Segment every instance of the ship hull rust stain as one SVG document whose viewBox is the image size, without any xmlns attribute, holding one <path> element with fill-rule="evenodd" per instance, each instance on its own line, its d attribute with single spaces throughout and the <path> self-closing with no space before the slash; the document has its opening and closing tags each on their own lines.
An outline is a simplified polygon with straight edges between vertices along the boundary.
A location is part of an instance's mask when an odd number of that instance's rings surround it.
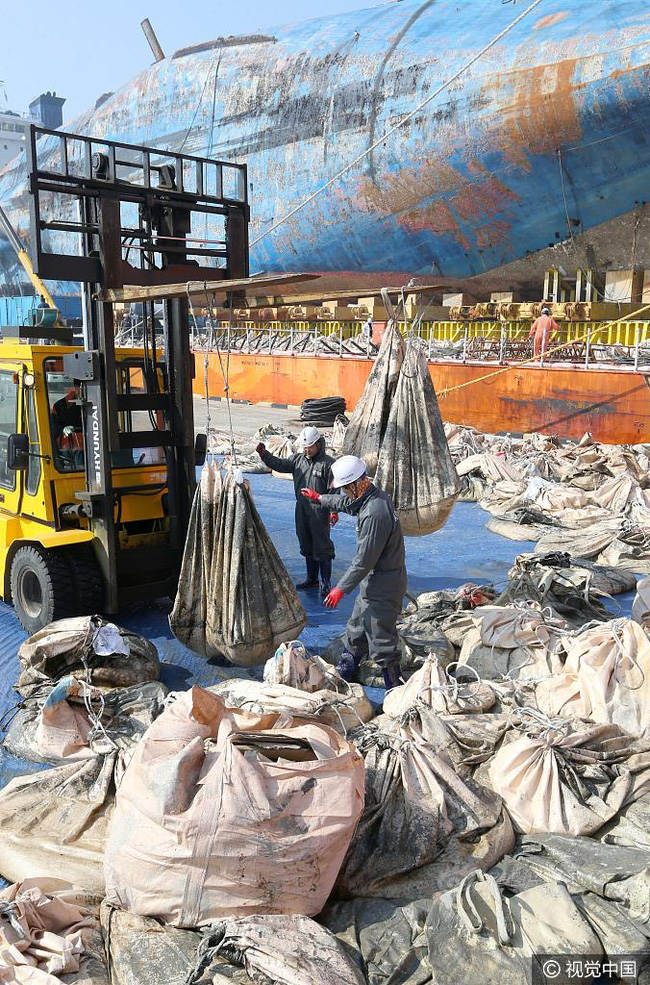
<svg viewBox="0 0 650 985">
<path fill-rule="evenodd" d="M 512 20 L 517 10 L 497 0 L 404 1 L 271 30 L 266 41 L 218 46 L 167 59 L 150 67 L 100 105 L 69 124 L 69 129 L 134 143 L 149 143 L 248 164 L 252 209 L 251 240 L 264 237 L 252 250 L 252 271 L 399 271 L 468 279 L 566 241 L 574 249 L 576 240 L 598 225 L 631 213 L 636 202 L 646 200 L 650 171 L 650 67 L 648 60 L 649 13 L 646 0 L 570 0 L 544 0 L 543 17 L 530 16 L 373 151 L 277 230 L 266 234 L 275 222 L 306 199 L 427 98 Z M 19 164 L 0 174 L 0 199 L 23 236 L 28 230 L 26 174 Z M 0 245 L 0 279 L 8 286 L 19 270 L 9 250 Z M 622 240 L 594 262 L 604 269 L 631 246 Z M 641 236 L 636 262 L 650 267 L 650 244 Z"/>
</svg>

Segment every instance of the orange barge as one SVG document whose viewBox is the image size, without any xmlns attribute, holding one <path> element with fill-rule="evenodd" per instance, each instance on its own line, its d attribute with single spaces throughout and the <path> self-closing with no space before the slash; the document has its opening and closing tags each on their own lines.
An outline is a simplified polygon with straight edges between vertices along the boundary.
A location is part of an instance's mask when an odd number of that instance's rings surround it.
<svg viewBox="0 0 650 985">
<path fill-rule="evenodd" d="M 472 382 L 502 367 L 489 362 L 459 362 L 433 358 L 429 363 L 431 376 L 437 392 L 451 391 L 439 399 L 443 420 L 475 427 L 489 433 L 520 433 L 538 431 L 576 440 L 589 430 L 597 441 L 616 444 L 650 442 L 650 386 L 647 373 L 627 366 L 602 365 L 586 367 L 569 363 L 555 363 L 545 367 L 516 365 L 488 379 Z M 299 404 L 306 398 L 342 394 L 350 411 L 360 396 L 372 365 L 372 360 L 356 356 L 301 355 L 231 352 L 229 358 L 230 398 L 258 403 Z M 218 355 L 211 351 L 208 356 L 208 391 L 212 397 L 224 396 L 224 385 Z M 204 376 L 200 365 L 205 353 L 196 351 L 195 393 L 204 394 Z M 467 382 L 472 384 L 459 389 L 452 389 Z"/>
</svg>

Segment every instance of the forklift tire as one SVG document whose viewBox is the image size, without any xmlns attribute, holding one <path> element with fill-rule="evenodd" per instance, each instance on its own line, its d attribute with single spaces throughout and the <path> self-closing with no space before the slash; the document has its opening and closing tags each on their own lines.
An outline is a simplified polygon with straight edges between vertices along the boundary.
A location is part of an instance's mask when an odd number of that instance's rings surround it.
<svg viewBox="0 0 650 985">
<path fill-rule="evenodd" d="M 13 559 L 10 578 L 12 600 L 18 619 L 25 630 L 31 635 L 53 621 L 76 614 L 75 609 L 76 594 L 70 570 L 62 554 L 39 547 L 26 547 L 19 548 Z"/>
<path fill-rule="evenodd" d="M 75 615 L 92 615 L 101 613 L 103 609 L 104 591 L 102 576 L 92 548 L 82 547 L 70 549 L 66 554 L 66 560 L 70 566 L 71 576 L 75 597 Z"/>
</svg>

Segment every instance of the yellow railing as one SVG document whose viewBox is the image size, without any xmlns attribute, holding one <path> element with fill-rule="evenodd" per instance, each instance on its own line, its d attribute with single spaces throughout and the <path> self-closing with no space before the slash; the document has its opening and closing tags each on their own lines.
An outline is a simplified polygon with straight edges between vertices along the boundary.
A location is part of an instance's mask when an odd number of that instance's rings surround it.
<svg viewBox="0 0 650 985">
<path fill-rule="evenodd" d="M 493 341 L 500 339 L 503 331 L 507 340 L 520 340 L 528 337 L 531 325 L 530 321 L 499 322 L 495 321 L 433 321 L 420 323 L 417 333 L 422 339 L 458 343 L 466 339 L 482 338 Z M 558 323 L 559 333 L 553 338 L 556 344 L 589 338 L 590 344 L 619 345 L 629 347 L 650 342 L 650 320 L 637 320 L 617 324 L 581 321 Z M 232 339 L 241 339 L 246 337 L 284 335 L 310 333 L 314 335 L 347 339 L 361 336 L 361 326 L 360 322 L 343 322 L 333 321 L 259 322 L 238 322 L 229 327 Z M 400 322 L 400 328 L 405 335 L 413 329 L 409 322 Z M 216 330 L 223 337 L 229 329 L 225 321 Z"/>
</svg>

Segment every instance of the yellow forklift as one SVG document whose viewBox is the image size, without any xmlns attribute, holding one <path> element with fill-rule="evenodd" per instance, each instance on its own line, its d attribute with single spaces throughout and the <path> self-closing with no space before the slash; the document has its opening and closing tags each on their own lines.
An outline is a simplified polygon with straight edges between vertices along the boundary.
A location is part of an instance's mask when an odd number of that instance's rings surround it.
<svg viewBox="0 0 650 985">
<path fill-rule="evenodd" d="M 84 346 L 72 346 L 72 330 L 60 325 L 56 315 L 16 329 L 12 340 L 5 326 L 0 347 L 0 594 L 12 603 L 23 626 L 30 634 L 56 618 L 99 611 L 113 615 L 127 602 L 175 594 L 198 465 L 205 455 L 205 437 L 195 445 L 192 399 L 193 356 L 190 350 L 188 296 L 165 297 L 165 286 L 206 278 L 208 284 L 243 283 L 248 277 L 248 209 L 246 167 L 191 156 L 31 126 L 28 146 L 31 258 L 36 279 L 83 284 L 85 312 Z M 130 295 L 140 295 L 141 348 L 115 348 L 115 298 Z M 153 310 L 158 291 L 163 305 Z"/>
</svg>

